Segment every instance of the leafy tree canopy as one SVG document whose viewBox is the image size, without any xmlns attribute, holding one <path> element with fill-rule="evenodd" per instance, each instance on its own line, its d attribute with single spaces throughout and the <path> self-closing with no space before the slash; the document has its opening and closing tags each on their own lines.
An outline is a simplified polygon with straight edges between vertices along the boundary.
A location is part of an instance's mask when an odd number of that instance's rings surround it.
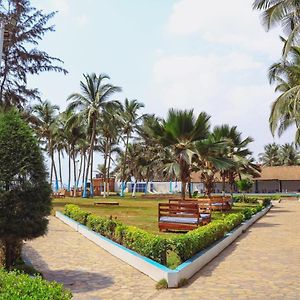
<svg viewBox="0 0 300 300">
<path fill-rule="evenodd" d="M 44 51 L 38 49 L 39 43 L 47 32 L 54 31 L 54 25 L 48 25 L 49 20 L 55 15 L 55 11 L 45 15 L 42 11 L 32 7 L 29 0 L 0 0 L 0 21 L 4 24 L 7 38 L 5 41 L 3 52 L 3 59 L 0 71 L 0 104 L 7 106 L 15 105 L 22 106 L 31 99 L 39 99 L 39 94 L 38 90 L 27 87 L 27 79 L 29 74 L 32 75 L 39 74 L 46 71 L 53 71 L 66 73 L 68 72 L 59 65 L 63 62 L 59 59 L 51 56 Z"/>
</svg>

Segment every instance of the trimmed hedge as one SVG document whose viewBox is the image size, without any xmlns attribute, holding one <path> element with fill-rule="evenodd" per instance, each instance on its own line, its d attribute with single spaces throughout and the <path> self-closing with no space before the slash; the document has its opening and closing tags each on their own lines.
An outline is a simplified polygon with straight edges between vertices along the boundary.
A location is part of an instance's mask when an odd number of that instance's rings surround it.
<svg viewBox="0 0 300 300">
<path fill-rule="evenodd" d="M 33 300 L 68 300 L 72 298 L 71 292 L 63 288 L 63 285 L 56 282 L 49 282 L 43 279 L 39 276 L 34 277 L 15 271 L 7 272 L 0 268 L 0 300 L 26 300 L 30 299 Z"/>
<path fill-rule="evenodd" d="M 133 226 L 127 226 L 118 221 L 111 218 L 105 218 L 93 215 L 83 210 L 81 210 L 79 206 L 71 204 L 67 204 L 64 211 L 66 215 L 82 224 L 87 226 L 90 229 L 104 236 L 109 238 L 122 245 L 142 255 L 160 263 L 166 265 L 166 254 L 169 249 L 169 244 L 168 239 L 147 232 Z"/>
<path fill-rule="evenodd" d="M 133 226 L 128 226 L 115 219 L 109 218 L 105 218 L 91 214 L 83 210 L 78 206 L 73 204 L 67 204 L 64 211 L 65 215 L 86 226 L 90 229 L 140 254 L 164 265 L 167 265 L 167 255 L 170 250 L 179 257 L 181 262 L 183 262 L 225 236 L 225 234 L 231 231 L 244 221 L 249 219 L 255 214 L 263 209 L 262 204 L 252 208 L 245 208 L 239 213 L 229 214 L 222 220 L 217 220 L 210 223 L 209 224 L 171 238 L 167 238 L 152 234 Z"/>
</svg>

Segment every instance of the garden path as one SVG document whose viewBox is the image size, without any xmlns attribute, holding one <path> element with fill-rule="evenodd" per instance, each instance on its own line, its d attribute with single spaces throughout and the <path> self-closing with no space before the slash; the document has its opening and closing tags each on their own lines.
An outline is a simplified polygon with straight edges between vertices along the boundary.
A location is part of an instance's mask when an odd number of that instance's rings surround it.
<svg viewBox="0 0 300 300">
<path fill-rule="evenodd" d="M 180 289 L 173 289 L 156 291 L 154 281 L 106 252 L 52 216 L 50 220 L 49 232 L 46 236 L 27 243 L 24 248 L 24 256 L 32 262 L 35 267 L 43 273 L 46 279 L 58 281 L 64 283 L 67 288 L 71 289 L 76 299 L 150 299 L 207 299 L 300 299 L 300 293 L 300 250 L 300 201 L 286 201 L 275 205 L 269 213 L 255 224 L 244 234 L 192 278 L 187 286 Z"/>
</svg>

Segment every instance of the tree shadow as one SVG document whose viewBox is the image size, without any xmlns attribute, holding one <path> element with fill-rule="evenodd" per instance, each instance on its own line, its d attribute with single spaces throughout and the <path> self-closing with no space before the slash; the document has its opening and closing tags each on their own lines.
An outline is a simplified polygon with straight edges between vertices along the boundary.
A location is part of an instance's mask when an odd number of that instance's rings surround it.
<svg viewBox="0 0 300 300">
<path fill-rule="evenodd" d="M 279 209 L 273 208 L 275 209 L 272 208 L 271 212 L 274 213 L 290 213 L 293 211 L 284 209 Z"/>
<path fill-rule="evenodd" d="M 77 270 L 61 269 L 54 270 L 50 269 L 48 265 L 34 248 L 26 244 L 25 243 L 23 251 L 22 256 L 26 264 L 32 265 L 35 268 L 42 273 L 44 279 L 51 281 L 56 281 L 63 284 L 66 288 L 70 289 L 74 293 L 81 293 L 93 291 L 103 289 L 110 286 L 115 283 L 112 278 L 98 273 L 89 272 L 82 270 L 79 265 Z M 33 258 L 34 262 L 32 264 L 31 259 Z"/>
</svg>

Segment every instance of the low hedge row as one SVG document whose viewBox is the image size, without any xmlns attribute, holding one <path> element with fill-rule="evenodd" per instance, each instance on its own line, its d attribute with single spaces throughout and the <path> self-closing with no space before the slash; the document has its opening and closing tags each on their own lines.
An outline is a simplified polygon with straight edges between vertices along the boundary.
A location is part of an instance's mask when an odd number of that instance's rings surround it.
<svg viewBox="0 0 300 300">
<path fill-rule="evenodd" d="M 72 298 L 71 292 L 63 288 L 62 284 L 54 282 L 49 282 L 43 279 L 39 276 L 34 277 L 15 271 L 7 272 L 0 268 L 0 300 L 21 300 L 25 299 L 38 300 L 68 300 Z"/>
<path fill-rule="evenodd" d="M 226 234 L 256 213 L 263 209 L 262 204 L 252 208 L 245 208 L 239 213 L 229 214 L 222 220 L 216 220 L 205 226 L 200 227 L 185 234 L 181 234 L 171 238 L 167 238 L 152 234 L 133 226 L 128 226 L 112 218 L 105 218 L 94 215 L 81 209 L 78 205 L 69 204 L 65 206 L 64 214 L 69 217 L 88 227 L 90 229 L 142 255 L 160 263 L 166 266 L 167 260 L 167 254 L 169 250 L 173 251 L 180 259 L 183 262 L 202 250 L 208 247 L 219 239 L 223 238 Z"/>
<path fill-rule="evenodd" d="M 90 229 L 104 236 L 109 238 L 118 243 L 142 255 L 160 263 L 166 265 L 166 254 L 169 249 L 169 243 L 167 239 L 147 232 L 133 226 L 128 226 L 118 221 L 111 218 L 105 218 L 93 215 L 81 209 L 77 205 L 69 204 L 65 206 L 64 214 L 82 224 L 87 226 Z"/>
</svg>

